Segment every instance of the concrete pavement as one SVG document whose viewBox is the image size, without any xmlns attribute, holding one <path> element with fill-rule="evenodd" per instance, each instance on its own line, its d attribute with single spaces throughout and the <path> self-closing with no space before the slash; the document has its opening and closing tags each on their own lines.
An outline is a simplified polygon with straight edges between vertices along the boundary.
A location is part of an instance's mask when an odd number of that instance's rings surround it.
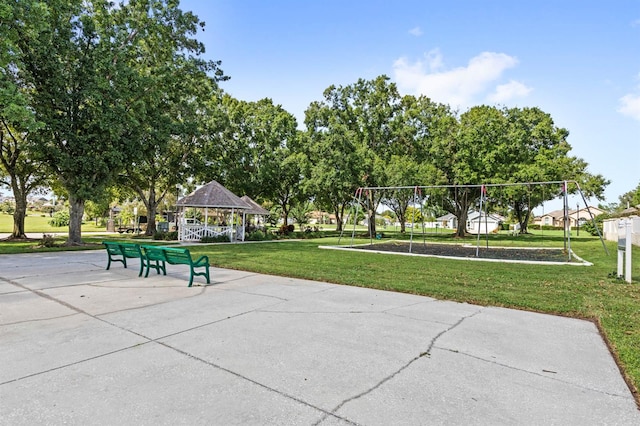
<svg viewBox="0 0 640 426">
<path fill-rule="evenodd" d="M 105 251 L 0 255 L 0 424 L 15 425 L 54 424 L 181 424 L 332 425 L 515 424 L 640 424 L 640 411 L 595 326 L 591 322 L 520 311 L 447 302 L 419 296 L 212 268 L 212 285 L 205 287 L 200 276 L 189 289 L 187 267 L 168 265 L 168 275 L 137 278 L 138 262 L 132 259 L 127 270 L 117 263 L 107 272 Z"/>
</svg>

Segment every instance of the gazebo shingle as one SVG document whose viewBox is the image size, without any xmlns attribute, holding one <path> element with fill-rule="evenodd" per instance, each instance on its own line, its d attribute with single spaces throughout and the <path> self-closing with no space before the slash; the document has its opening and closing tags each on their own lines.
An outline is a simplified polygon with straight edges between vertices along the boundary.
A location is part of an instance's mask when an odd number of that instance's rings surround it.
<svg viewBox="0 0 640 426">
<path fill-rule="evenodd" d="M 241 197 L 242 200 L 251 207 L 250 209 L 245 211 L 245 213 L 253 215 L 257 215 L 266 216 L 271 214 L 270 211 L 266 210 L 252 199 L 248 196 L 246 195 Z"/>
<path fill-rule="evenodd" d="M 233 209 L 248 210 L 252 207 L 216 181 L 214 180 L 205 185 L 179 200 L 177 204 L 183 207 L 207 207 Z"/>
</svg>

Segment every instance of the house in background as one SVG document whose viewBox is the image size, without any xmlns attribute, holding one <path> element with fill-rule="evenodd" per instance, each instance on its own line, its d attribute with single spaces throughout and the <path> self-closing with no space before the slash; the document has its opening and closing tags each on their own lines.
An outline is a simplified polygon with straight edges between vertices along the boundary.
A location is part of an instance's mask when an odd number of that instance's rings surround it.
<svg viewBox="0 0 640 426">
<path fill-rule="evenodd" d="M 468 213 L 466 231 L 472 234 L 484 234 L 493 233 L 499 231 L 502 224 L 505 220 L 501 215 L 474 211 Z"/>
<path fill-rule="evenodd" d="M 309 223 L 313 225 L 318 225 L 327 224 L 329 225 L 338 223 L 337 222 L 336 216 L 337 215 L 322 211 L 311 211 L 309 214 Z"/>
<path fill-rule="evenodd" d="M 451 213 L 446 214 L 446 215 L 436 218 L 436 222 L 440 227 L 448 229 L 457 229 L 457 220 L 456 216 Z"/>
<path fill-rule="evenodd" d="M 581 209 L 569 210 L 568 216 L 571 227 L 581 226 L 590 221 L 592 215 L 595 217 L 604 213 L 604 211 L 595 206 L 589 206 L 588 209 L 586 207 Z M 542 225 L 563 228 L 564 226 L 564 210 L 560 209 L 535 217 L 533 221 L 534 225 Z"/>
</svg>

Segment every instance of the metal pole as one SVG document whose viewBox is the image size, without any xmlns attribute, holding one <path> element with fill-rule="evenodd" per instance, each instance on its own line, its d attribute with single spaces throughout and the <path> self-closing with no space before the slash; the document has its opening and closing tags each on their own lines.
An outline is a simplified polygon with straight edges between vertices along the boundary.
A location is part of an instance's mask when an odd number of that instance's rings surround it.
<svg viewBox="0 0 640 426">
<path fill-rule="evenodd" d="M 485 232 L 486 246 L 487 250 L 489 246 L 488 229 L 488 211 L 487 207 L 488 203 L 488 193 L 486 187 L 485 188 L 485 194 L 487 199 L 485 203 Z"/>
<path fill-rule="evenodd" d="M 357 202 L 355 208 L 355 210 L 353 228 L 351 240 L 351 245 L 349 246 L 353 247 L 353 243 L 356 229 L 357 216 L 359 211 L 360 204 L 362 192 L 362 188 L 358 188 L 354 196 L 354 200 L 355 200 L 357 196 Z"/>
<path fill-rule="evenodd" d="M 579 192 L 582 198 L 590 217 L 592 225 L 593 225 L 597 232 L 600 239 L 602 245 L 607 256 L 609 255 L 609 252 L 606 245 L 604 241 L 604 239 L 598 227 L 593 214 L 590 209 L 585 197 L 578 183 L 576 182 L 575 182 Z"/>
<path fill-rule="evenodd" d="M 410 240 L 409 253 L 412 253 L 412 249 L 413 233 L 415 225 L 416 214 L 416 210 L 415 205 L 416 200 L 417 186 L 414 188 L 413 211 L 412 225 L 411 227 Z"/>
<path fill-rule="evenodd" d="M 569 209 L 568 202 L 568 189 L 567 180 L 564 183 L 564 198 L 565 220 L 566 246 L 565 249 L 567 250 L 568 260 L 569 262 L 571 259 L 571 240 L 570 220 L 568 214 Z"/>
<path fill-rule="evenodd" d="M 482 186 L 481 189 L 480 205 L 479 210 L 477 236 L 476 257 L 479 257 L 479 250 L 480 234 L 482 214 L 483 198 L 483 192 L 484 186 Z"/>
</svg>

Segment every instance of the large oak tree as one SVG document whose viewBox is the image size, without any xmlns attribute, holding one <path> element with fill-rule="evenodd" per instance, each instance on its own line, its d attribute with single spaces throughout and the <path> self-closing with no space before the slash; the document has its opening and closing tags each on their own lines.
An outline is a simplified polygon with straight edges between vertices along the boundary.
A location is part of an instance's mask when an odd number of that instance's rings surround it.
<svg viewBox="0 0 640 426">
<path fill-rule="evenodd" d="M 85 201 L 94 198 L 103 191 L 125 167 L 145 154 L 141 137 L 146 129 L 140 125 L 144 120 L 148 101 L 147 92 L 154 88 L 136 63 L 143 61 L 148 44 L 170 42 L 179 49 L 189 50 L 199 48 L 192 36 L 199 27 L 197 18 L 180 10 L 177 1 L 130 0 L 117 5 L 105 0 L 52 0 L 45 2 L 26 0 L 12 3 L 15 18 L 9 25 L 18 35 L 13 61 L 22 84 L 30 90 L 29 106 L 42 126 L 33 136 L 32 155 L 45 163 L 68 193 L 70 206 L 70 223 L 67 244 L 81 244 L 81 225 Z M 37 21 L 31 17 L 35 10 L 44 18 Z"/>
</svg>

